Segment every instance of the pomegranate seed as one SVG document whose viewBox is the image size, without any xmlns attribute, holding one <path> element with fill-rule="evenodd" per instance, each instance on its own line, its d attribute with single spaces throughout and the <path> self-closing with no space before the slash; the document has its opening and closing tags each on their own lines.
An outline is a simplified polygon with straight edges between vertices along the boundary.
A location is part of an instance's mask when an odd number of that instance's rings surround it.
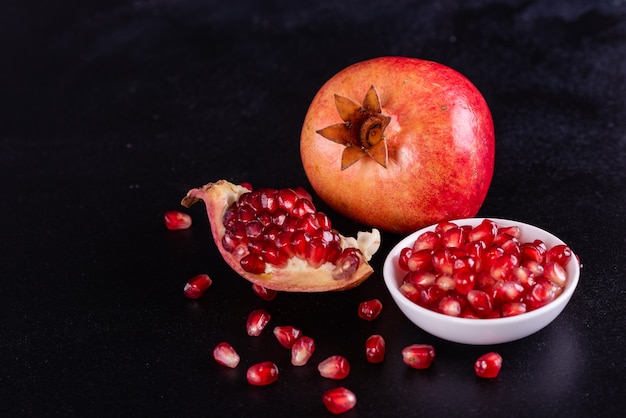
<svg viewBox="0 0 626 418">
<path fill-rule="evenodd" d="M 274 300 L 277 294 L 277 291 L 270 289 L 268 289 L 255 283 L 252 286 L 253 291 L 256 295 L 262 299 L 269 301 Z"/>
<path fill-rule="evenodd" d="M 324 264 L 327 260 L 326 256 L 327 250 L 327 243 L 322 239 L 318 237 L 310 239 L 306 247 L 305 257 L 309 265 L 315 268 L 317 268 Z"/>
<path fill-rule="evenodd" d="M 502 364 L 502 357 L 498 353 L 494 352 L 490 352 L 481 356 L 475 361 L 474 368 L 475 372 L 478 377 L 485 378 L 493 378 L 497 377 L 500 371 Z"/>
<path fill-rule="evenodd" d="M 408 299 L 415 303 L 419 303 L 421 298 L 421 287 L 409 282 L 405 282 L 400 286 L 399 291 Z"/>
<path fill-rule="evenodd" d="M 236 368 L 240 361 L 240 357 L 233 347 L 229 343 L 225 342 L 221 342 L 214 348 L 213 352 L 213 356 L 216 362 L 220 364 L 230 368 Z"/>
<path fill-rule="evenodd" d="M 278 380 L 279 374 L 279 370 L 277 366 L 273 362 L 269 361 L 265 361 L 253 365 L 248 368 L 246 376 L 248 382 L 253 385 L 258 386 L 263 386 L 271 384 Z"/>
<path fill-rule="evenodd" d="M 289 214 L 292 214 L 296 202 L 299 198 L 298 194 L 292 189 L 286 188 L 278 191 L 277 195 L 277 199 L 279 207 L 284 210 Z"/>
<path fill-rule="evenodd" d="M 525 301 L 530 308 L 536 309 L 541 307 L 552 301 L 556 297 L 556 293 L 554 287 L 548 282 L 543 280 L 536 283 L 527 295 Z"/>
<path fill-rule="evenodd" d="M 301 259 L 305 259 L 307 255 L 308 245 L 310 238 L 309 234 L 308 234 L 303 231 L 295 230 L 292 235 L 291 246 L 293 250 L 295 256 Z"/>
<path fill-rule="evenodd" d="M 409 271 L 426 270 L 430 269 L 432 265 L 432 250 L 425 249 L 427 250 L 412 251 L 411 255 L 406 261 L 406 265 Z"/>
<path fill-rule="evenodd" d="M 461 294 L 465 295 L 474 288 L 475 280 L 475 275 L 467 271 L 459 271 L 454 273 L 453 277 L 454 281 L 454 286 L 455 290 Z"/>
<path fill-rule="evenodd" d="M 332 274 L 334 279 L 340 280 L 352 276 L 357 270 L 361 262 L 360 253 L 359 249 L 353 248 L 345 248 L 342 252 L 335 263 L 335 267 Z"/>
<path fill-rule="evenodd" d="M 505 227 L 498 227 L 497 235 L 498 234 L 506 234 L 510 236 L 511 237 L 519 239 L 521 235 L 521 229 L 517 226 L 507 226 Z"/>
<path fill-rule="evenodd" d="M 497 302 L 502 303 L 513 302 L 520 301 L 525 290 L 523 286 L 520 283 L 510 280 L 501 282 L 495 287 L 495 298 Z"/>
<path fill-rule="evenodd" d="M 416 369 L 425 369 L 430 367 L 435 357 L 435 351 L 433 345 L 423 344 L 414 344 L 403 348 L 402 352 L 403 362 L 409 366 Z"/>
<path fill-rule="evenodd" d="M 565 286 L 567 279 L 567 273 L 564 267 L 556 261 L 548 262 L 544 265 L 544 278 L 548 280 L 553 283 L 559 287 Z"/>
<path fill-rule="evenodd" d="M 457 248 L 461 247 L 466 244 L 466 232 L 461 228 L 457 227 L 453 227 L 446 230 L 442 235 L 442 240 L 444 248 Z"/>
<path fill-rule="evenodd" d="M 452 222 L 446 221 L 442 221 L 436 225 L 435 230 L 436 233 L 442 234 L 446 231 L 452 228 L 458 228 L 458 225 Z"/>
<path fill-rule="evenodd" d="M 447 275 L 442 275 L 438 277 L 437 277 L 435 281 L 435 284 L 440 288 L 445 291 L 452 290 L 455 288 L 455 282 L 453 278 L 451 276 Z"/>
<path fill-rule="evenodd" d="M 304 366 L 308 361 L 311 357 L 315 349 L 315 344 L 313 339 L 307 336 L 302 336 L 295 341 L 291 348 L 291 361 L 292 365 L 297 366 Z"/>
<path fill-rule="evenodd" d="M 351 391 L 343 387 L 339 387 L 337 388 L 331 389 L 323 393 L 322 400 L 327 410 L 334 414 L 341 414 L 350 410 L 355 406 L 357 401 L 355 394 Z"/>
<path fill-rule="evenodd" d="M 449 249 L 440 249 L 442 250 L 435 251 L 432 255 L 432 263 L 433 267 L 438 274 L 446 274 L 451 275 L 454 271 L 454 257 Z"/>
<path fill-rule="evenodd" d="M 423 289 L 420 293 L 420 303 L 426 305 L 435 306 L 439 301 L 446 293 L 443 289 L 436 285 L 434 285 Z"/>
<path fill-rule="evenodd" d="M 310 200 L 303 198 L 299 198 L 295 203 L 293 210 L 293 215 L 298 218 L 302 218 L 305 214 L 310 213 L 315 213 L 316 210 L 313 204 Z"/>
<path fill-rule="evenodd" d="M 483 291 L 479 290 L 473 290 L 467 293 L 467 298 L 468 302 L 473 311 L 477 313 L 480 316 L 487 316 L 491 314 L 492 310 L 492 303 L 491 298 L 488 294 Z"/>
<path fill-rule="evenodd" d="M 418 236 L 412 248 L 413 251 L 429 250 L 433 251 L 440 248 L 441 244 L 441 237 L 439 234 L 432 231 L 426 231 Z"/>
<path fill-rule="evenodd" d="M 259 336 L 263 330 L 269 322 L 271 318 L 270 314 L 266 310 L 262 309 L 258 309 L 251 312 L 248 316 L 246 323 L 246 328 L 248 335 L 253 336 Z"/>
<path fill-rule="evenodd" d="M 280 251 L 273 242 L 269 241 L 265 241 L 261 247 L 261 257 L 265 262 L 270 264 L 279 268 L 284 267 L 288 264 L 289 259 L 286 253 Z"/>
<path fill-rule="evenodd" d="M 407 247 L 408 248 L 403 248 L 400 253 L 398 263 L 400 268 L 404 270 L 404 271 L 408 271 L 410 270 L 408 266 L 408 261 L 414 251 L 412 249 Z"/>
<path fill-rule="evenodd" d="M 509 277 L 512 273 L 515 268 L 519 266 L 519 261 L 518 257 L 512 254 L 505 254 L 500 257 L 494 260 L 491 266 L 490 270 L 490 274 L 496 279 L 503 280 Z"/>
<path fill-rule="evenodd" d="M 164 219 L 165 225 L 168 230 L 181 230 L 190 228 L 192 221 L 191 216 L 185 213 L 178 211 L 171 210 L 173 211 L 166 211 L 164 215 Z"/>
<path fill-rule="evenodd" d="M 505 303 L 501 308 L 502 316 L 505 317 L 513 316 L 521 314 L 527 312 L 526 304 L 522 302 L 513 302 L 509 303 Z"/>
<path fill-rule="evenodd" d="M 551 248 L 546 252 L 545 259 L 546 262 L 556 262 L 564 267 L 571 257 L 572 253 L 571 249 L 566 245 L 561 244 L 555 246 Z"/>
<path fill-rule="evenodd" d="M 264 273 L 266 268 L 266 264 L 259 255 L 252 254 L 248 254 L 240 260 L 240 264 L 244 270 L 254 274 L 260 274 Z"/>
<path fill-rule="evenodd" d="M 366 351 L 366 358 L 368 362 L 373 363 L 380 363 L 384 361 L 385 353 L 386 349 L 385 345 L 385 341 L 381 335 L 376 334 L 369 336 L 365 343 Z"/>
<path fill-rule="evenodd" d="M 534 261 L 538 263 L 543 263 L 546 251 L 546 246 L 540 240 L 535 240 L 534 242 L 530 242 L 521 244 L 520 249 L 522 260 L 529 260 Z"/>
<path fill-rule="evenodd" d="M 361 318 L 366 320 L 371 321 L 377 318 L 380 313 L 382 309 L 382 304 L 380 300 L 376 299 L 366 301 L 359 303 L 358 316 Z"/>
<path fill-rule="evenodd" d="M 408 272 L 405 276 L 403 280 L 404 283 L 412 283 L 416 285 L 423 286 L 427 286 L 431 285 L 435 283 L 436 277 L 433 273 L 426 271 L 421 270 L 421 271 Z"/>
<path fill-rule="evenodd" d="M 461 306 L 458 300 L 451 296 L 445 296 L 440 300 L 439 305 L 439 309 L 441 313 L 451 316 L 460 316 L 461 312 Z"/>
<path fill-rule="evenodd" d="M 302 332 L 298 329 L 292 326 L 286 325 L 288 326 L 276 326 L 273 331 L 274 334 L 280 344 L 287 349 L 291 349 L 295 341 L 299 339 L 302 335 Z"/>
<path fill-rule="evenodd" d="M 488 246 L 492 243 L 494 238 L 497 233 L 497 226 L 495 222 L 485 219 L 477 226 L 472 229 L 468 234 L 468 242 L 481 242 Z"/>
<path fill-rule="evenodd" d="M 211 286 L 212 282 L 211 278 L 206 274 L 198 274 L 187 281 L 185 285 L 183 291 L 186 298 L 193 299 L 197 299 Z"/>
<path fill-rule="evenodd" d="M 254 190 L 253 189 L 253 187 L 251 183 L 249 182 L 242 182 L 240 185 L 240 186 L 245 188 L 250 191 Z"/>
<path fill-rule="evenodd" d="M 336 380 L 340 380 L 346 378 L 350 371 L 350 365 L 347 359 L 340 355 L 334 355 L 326 359 L 318 364 L 318 370 L 321 376 L 327 378 Z"/>
</svg>

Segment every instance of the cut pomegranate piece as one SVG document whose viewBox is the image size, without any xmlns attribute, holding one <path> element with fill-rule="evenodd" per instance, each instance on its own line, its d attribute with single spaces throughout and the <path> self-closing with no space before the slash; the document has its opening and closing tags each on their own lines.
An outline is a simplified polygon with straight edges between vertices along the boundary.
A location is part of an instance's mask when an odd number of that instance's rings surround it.
<svg viewBox="0 0 626 418">
<path fill-rule="evenodd" d="M 490 352 L 481 356 L 475 361 L 474 368 L 475 372 L 478 377 L 485 378 L 495 378 L 499 374 L 502 364 L 502 357 L 498 353 L 494 352 Z"/>
<path fill-rule="evenodd" d="M 340 355 L 335 355 L 326 359 L 318 364 L 318 370 L 321 376 L 327 378 L 336 380 L 340 380 L 346 378 L 350 371 L 350 365 L 347 359 Z"/>
<path fill-rule="evenodd" d="M 384 338 L 380 335 L 375 334 L 370 336 L 365 342 L 366 354 L 366 358 L 368 362 L 373 363 L 379 363 L 383 362 L 385 357 L 386 347 Z"/>
<path fill-rule="evenodd" d="M 302 336 L 295 341 L 291 348 L 291 361 L 292 365 L 297 366 L 304 366 L 312 356 L 315 349 L 315 344 L 313 339 L 307 336 Z"/>
<path fill-rule="evenodd" d="M 198 274 L 187 281 L 185 285 L 183 291 L 186 298 L 193 299 L 197 299 L 211 286 L 212 282 L 211 278 L 206 274 Z"/>
<path fill-rule="evenodd" d="M 343 387 L 339 387 L 337 388 L 331 389 L 323 393 L 322 400 L 327 410 L 334 414 L 341 414 L 350 410 L 356 405 L 357 400 L 355 394 L 350 390 Z"/>
<path fill-rule="evenodd" d="M 276 326 L 273 330 L 274 335 L 280 344 L 287 349 L 291 349 L 296 340 L 298 340 L 302 335 L 301 330 L 289 325 L 285 326 Z"/>
<path fill-rule="evenodd" d="M 350 289 L 358 285 L 373 273 L 373 268 L 367 263 L 380 246 L 380 232 L 374 228 L 371 232 L 359 232 L 356 238 L 342 236 L 333 229 L 327 216 L 317 211 L 308 193 L 302 189 L 259 189 L 253 190 L 221 180 L 190 191 L 181 203 L 187 208 L 201 199 L 205 203 L 215 243 L 224 259 L 233 270 L 246 279 L 264 288 L 278 291 L 315 292 Z"/>
<path fill-rule="evenodd" d="M 230 368 L 236 368 L 240 361 L 240 357 L 233 347 L 229 343 L 225 342 L 221 342 L 214 348 L 213 352 L 213 356 L 216 362 L 220 364 Z"/>
<path fill-rule="evenodd" d="M 403 362 L 409 366 L 416 369 L 425 369 L 430 367 L 435 357 L 435 350 L 432 345 L 424 344 L 414 344 L 404 348 L 402 351 Z"/>
<path fill-rule="evenodd" d="M 246 328 L 248 335 L 253 336 L 259 336 L 263 330 L 269 322 L 271 318 L 270 314 L 266 310 L 262 309 L 258 309 L 253 311 L 248 315 L 246 323 Z"/>
<path fill-rule="evenodd" d="M 371 321 L 377 318 L 381 311 L 383 306 L 380 300 L 376 299 L 366 301 L 359 303 L 358 316 L 361 318 L 366 320 Z"/>
<path fill-rule="evenodd" d="M 185 213 L 178 211 L 173 210 L 171 211 L 166 211 L 164 215 L 164 219 L 165 225 L 168 230 L 181 230 L 190 228 L 192 221 L 191 216 Z"/>
<path fill-rule="evenodd" d="M 248 382 L 253 385 L 258 386 L 263 386 L 271 384 L 278 380 L 279 374 L 279 370 L 276 364 L 270 361 L 265 361 L 253 365 L 248 368 L 246 376 Z"/>
</svg>

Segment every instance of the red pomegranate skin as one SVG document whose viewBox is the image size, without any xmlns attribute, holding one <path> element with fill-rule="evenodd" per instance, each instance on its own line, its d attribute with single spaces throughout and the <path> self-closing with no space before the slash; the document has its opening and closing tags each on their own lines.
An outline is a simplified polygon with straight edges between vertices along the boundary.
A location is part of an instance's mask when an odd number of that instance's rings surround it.
<svg viewBox="0 0 626 418">
<path fill-rule="evenodd" d="M 495 147 L 494 129 L 491 114 L 484 97 L 466 77 L 451 68 L 435 62 L 405 57 L 382 57 L 354 64 L 339 72 L 324 84 L 314 98 L 306 115 L 301 134 L 301 156 L 304 170 L 315 192 L 334 210 L 358 222 L 396 233 L 407 233 L 443 220 L 476 216 L 485 198 L 493 175 Z M 328 140 L 316 132 L 325 127 L 343 122 L 338 113 L 334 98 L 335 94 L 362 103 L 367 90 L 373 85 L 377 91 L 383 114 L 392 118 L 384 132 L 388 153 L 388 162 L 386 168 L 367 156 L 341 171 L 341 159 L 344 145 Z"/>
</svg>

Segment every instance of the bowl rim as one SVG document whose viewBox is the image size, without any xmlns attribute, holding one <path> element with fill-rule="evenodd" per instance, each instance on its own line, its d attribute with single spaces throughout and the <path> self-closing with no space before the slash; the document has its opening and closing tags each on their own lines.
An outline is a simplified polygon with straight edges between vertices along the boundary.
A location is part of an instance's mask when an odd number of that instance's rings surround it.
<svg viewBox="0 0 626 418">
<path fill-rule="evenodd" d="M 398 304 L 402 303 L 409 309 L 413 309 L 418 313 L 434 320 L 443 320 L 466 326 L 484 326 L 488 324 L 495 324 L 501 325 L 530 321 L 537 317 L 541 317 L 555 310 L 562 310 L 568 302 L 576 289 L 580 278 L 580 267 L 577 257 L 573 251 L 569 263 L 573 263 L 574 274 L 569 277 L 562 293 L 549 303 L 537 309 L 515 316 L 496 318 L 469 318 L 455 317 L 431 310 L 414 303 L 403 295 L 399 290 L 401 278 L 396 277 L 394 264 L 401 249 L 406 247 L 413 243 L 419 234 L 429 230 L 433 230 L 440 223 L 438 222 L 415 231 L 401 239 L 388 253 L 383 264 L 383 277 L 386 287 Z M 552 237 L 557 244 L 568 245 L 557 236 L 548 231 L 531 224 L 515 220 L 490 217 L 478 217 L 474 218 L 463 218 L 447 221 L 460 225 L 464 222 L 475 222 L 479 223 L 486 219 L 496 222 L 498 225 L 509 226 L 515 225 L 532 230 L 538 230 Z"/>
</svg>

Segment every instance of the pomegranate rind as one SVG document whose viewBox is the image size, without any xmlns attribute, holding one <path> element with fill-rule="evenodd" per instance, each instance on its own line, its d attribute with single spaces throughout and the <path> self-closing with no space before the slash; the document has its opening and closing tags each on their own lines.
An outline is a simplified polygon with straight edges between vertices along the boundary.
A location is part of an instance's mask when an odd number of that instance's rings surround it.
<svg viewBox="0 0 626 418">
<path fill-rule="evenodd" d="M 328 262 L 317 268 L 313 268 L 304 261 L 296 258 L 290 259 L 286 267 L 280 268 L 272 266 L 268 264 L 264 273 L 256 274 L 245 271 L 240 264 L 240 260 L 247 254 L 233 253 L 226 250 L 221 243 L 226 231 L 222 221 L 226 209 L 233 203 L 237 201 L 242 194 L 249 192 L 247 188 L 224 180 L 220 180 L 190 190 L 180 203 L 184 206 L 189 207 L 199 201 L 204 201 L 214 241 L 222 257 L 231 268 L 245 279 L 264 288 L 278 291 L 295 292 L 321 292 L 347 290 L 358 286 L 373 273 L 373 268 L 367 263 L 380 246 L 380 233 L 376 228 L 369 232 L 359 232 L 356 238 L 341 236 L 343 248 L 358 248 L 361 252 L 361 261 L 358 268 L 349 278 L 335 279 L 332 273 L 335 266 Z"/>
</svg>

